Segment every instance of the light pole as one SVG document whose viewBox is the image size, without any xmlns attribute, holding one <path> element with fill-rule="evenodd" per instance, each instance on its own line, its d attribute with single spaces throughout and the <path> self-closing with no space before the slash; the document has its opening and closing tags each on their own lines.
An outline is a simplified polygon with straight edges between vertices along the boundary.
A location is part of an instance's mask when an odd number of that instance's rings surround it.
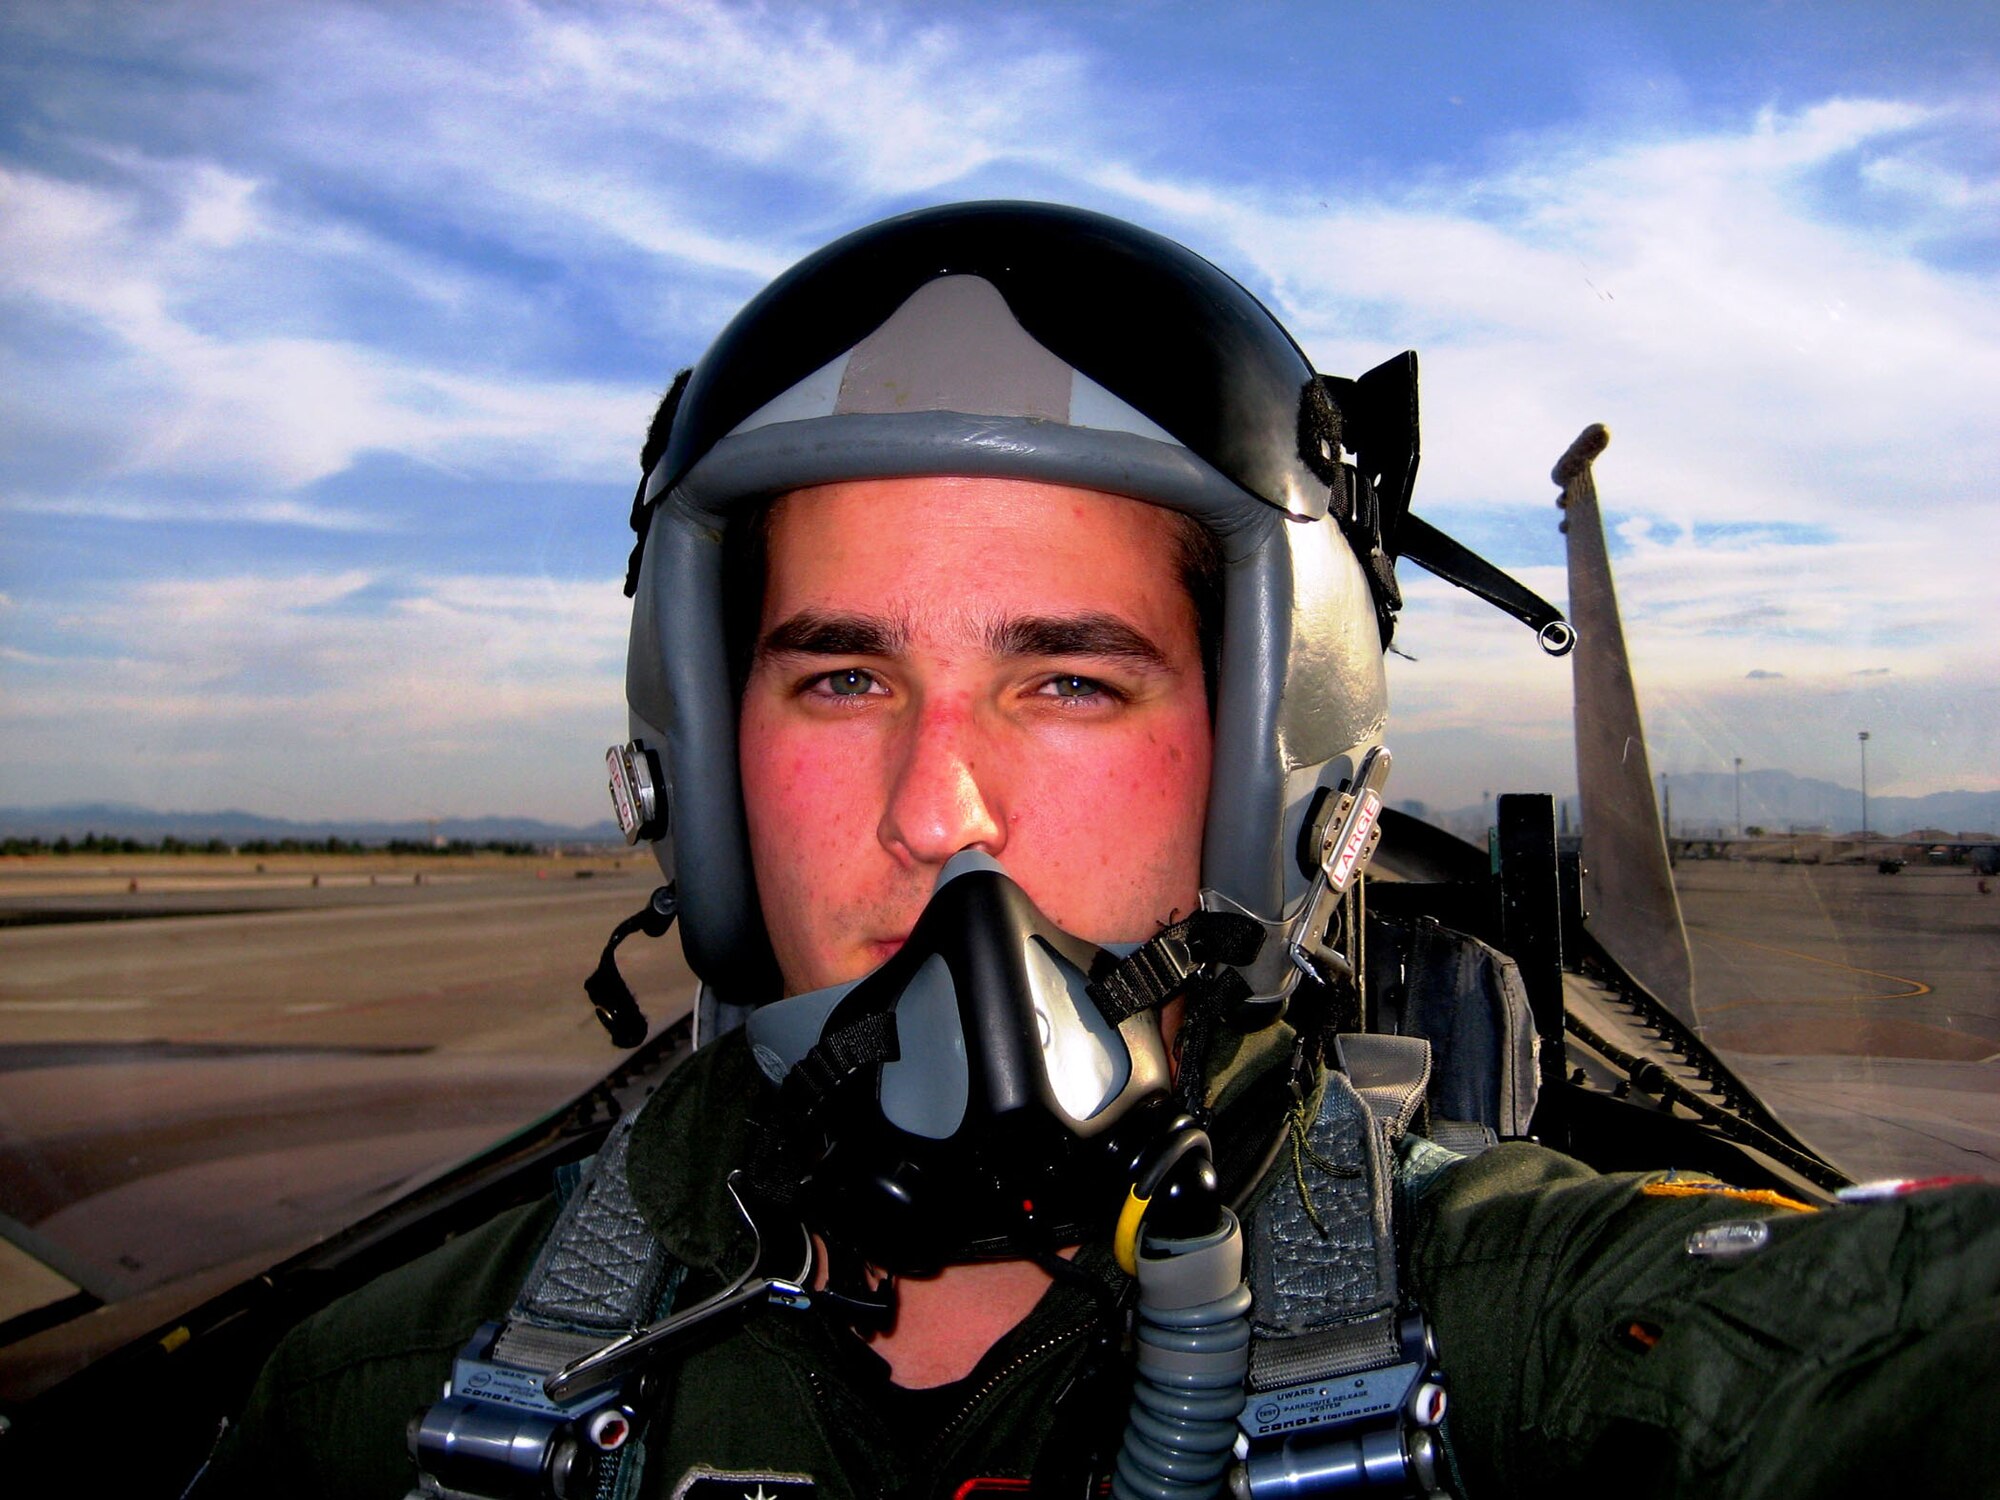
<svg viewBox="0 0 2000 1500">
<path fill-rule="evenodd" d="M 1861 791 L 1861 841 L 1865 856 L 1869 825 L 1868 816 L 1867 763 L 1866 747 L 1871 734 L 1866 730 L 1858 732 L 1858 740 L 1860 749 Z"/>
<path fill-rule="evenodd" d="M 1741 777 L 1742 757 L 1738 756 L 1733 760 L 1734 772 L 1735 830 L 1737 838 L 1741 839 L 1743 835 L 1743 825 L 1741 807 Z"/>
</svg>

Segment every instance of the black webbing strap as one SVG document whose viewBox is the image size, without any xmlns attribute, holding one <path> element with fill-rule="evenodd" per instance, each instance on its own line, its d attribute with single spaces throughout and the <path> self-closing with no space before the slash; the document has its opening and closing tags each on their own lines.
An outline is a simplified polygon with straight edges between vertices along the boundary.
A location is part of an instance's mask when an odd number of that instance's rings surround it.
<svg viewBox="0 0 2000 1500">
<path fill-rule="evenodd" d="M 633 500 L 630 521 L 636 539 L 629 556 L 623 591 L 626 598 L 634 597 L 650 521 L 650 508 L 646 502 L 647 485 L 652 470 L 664 454 L 678 407 L 692 373 L 691 367 L 679 371 L 656 409 L 641 454 L 641 473 Z"/>
<path fill-rule="evenodd" d="M 772 1207 L 788 1211 L 797 1208 L 805 1180 L 820 1151 L 812 1143 L 821 1138 L 814 1122 L 827 1100 L 856 1070 L 899 1060 L 900 1046 L 893 1010 L 867 1014 L 826 1034 L 787 1072 L 779 1088 L 775 1109 L 754 1109 L 751 1116 L 752 1147 L 745 1171 L 746 1187 L 754 1197 Z"/>
<path fill-rule="evenodd" d="M 1242 1014 L 1238 1007 L 1252 998 L 1250 985 L 1237 967 L 1220 966 L 1192 975 L 1184 992 L 1186 1002 L 1181 1026 L 1175 1042 L 1178 1065 L 1175 1088 L 1184 1108 L 1199 1119 L 1207 1119 L 1207 1074 L 1214 1038 L 1233 1016 Z"/>
<path fill-rule="evenodd" d="M 1115 1027 L 1134 1014 L 1162 1005 L 1185 991 L 1208 964 L 1239 966 L 1255 961 L 1264 939 L 1264 925 L 1246 914 L 1216 911 L 1199 911 L 1165 928 L 1131 954 L 1094 974 L 1086 989 L 1107 1021 Z"/>
<path fill-rule="evenodd" d="M 895 1018 L 892 1010 L 868 1014 L 823 1036 L 788 1073 L 780 1089 L 789 1106 L 809 1117 L 838 1085 L 858 1068 L 899 1060 L 900 1050 Z"/>
</svg>

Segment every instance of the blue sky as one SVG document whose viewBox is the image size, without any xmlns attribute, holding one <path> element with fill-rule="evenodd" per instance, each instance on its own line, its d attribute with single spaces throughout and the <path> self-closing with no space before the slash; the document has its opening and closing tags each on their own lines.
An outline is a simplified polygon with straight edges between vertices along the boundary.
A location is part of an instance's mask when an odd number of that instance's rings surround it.
<svg viewBox="0 0 2000 1500">
<path fill-rule="evenodd" d="M 0 7 L 0 803 L 108 800 L 313 817 L 520 813 L 578 822 L 602 815 L 601 747 L 622 736 L 624 522 L 643 422 L 660 387 L 767 277 L 838 232 L 917 204 L 991 195 L 1059 199 L 1122 214 L 1187 241 L 1270 301 L 1323 370 L 1352 374 L 1407 346 L 1423 358 L 1426 436 L 1416 508 L 1560 601 L 1564 590 L 1548 466 L 1590 420 L 1615 434 L 1598 471 L 1657 768 L 1779 767 L 1852 781 L 1855 730 L 1871 729 L 1871 786 L 1883 793 L 2000 785 L 2000 658 L 1992 608 L 2000 515 L 2000 15 L 1991 6 L 1687 5 L 46 5 Z M 1570 788 L 1566 672 L 1493 612 L 1416 578 L 1392 670 L 1399 793 L 1453 806 L 1498 789 Z"/>
</svg>

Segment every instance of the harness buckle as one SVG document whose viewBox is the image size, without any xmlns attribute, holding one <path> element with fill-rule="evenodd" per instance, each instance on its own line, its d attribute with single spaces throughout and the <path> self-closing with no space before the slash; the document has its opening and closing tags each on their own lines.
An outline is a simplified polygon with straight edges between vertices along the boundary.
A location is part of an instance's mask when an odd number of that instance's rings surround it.
<svg viewBox="0 0 2000 1500">
<path fill-rule="evenodd" d="M 597 1384 L 566 1404 L 550 1400 L 543 1389 L 543 1372 L 510 1362 L 501 1356 L 502 1324 L 492 1321 L 482 1324 L 456 1358 L 443 1397 L 410 1420 L 407 1443 L 420 1475 L 406 1500 L 579 1500 L 595 1494 L 602 1457 L 624 1445 L 637 1421 L 621 1390 Z"/>
<path fill-rule="evenodd" d="M 1249 1393 L 1239 1417 L 1238 1464 L 1230 1480 L 1233 1494 L 1246 1500 L 1295 1500 L 1326 1494 L 1409 1497 L 1430 1496 L 1437 1489 L 1435 1428 L 1444 1416 L 1447 1396 L 1435 1367 L 1436 1344 L 1425 1318 L 1409 1310 L 1397 1319 L 1388 1362 L 1364 1361 L 1358 1366 L 1334 1363 L 1312 1378 Z"/>
</svg>

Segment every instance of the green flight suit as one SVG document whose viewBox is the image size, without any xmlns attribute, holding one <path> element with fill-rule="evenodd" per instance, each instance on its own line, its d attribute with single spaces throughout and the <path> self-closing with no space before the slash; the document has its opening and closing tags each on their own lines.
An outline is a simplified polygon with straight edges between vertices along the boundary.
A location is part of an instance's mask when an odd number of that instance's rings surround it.
<svg viewBox="0 0 2000 1500">
<path fill-rule="evenodd" d="M 1723 1496 L 1997 1492 L 1982 1445 L 2000 1392 L 2000 1188 L 1959 1188 L 1812 1215 L 1660 1174 L 1601 1176 L 1557 1153 L 1516 1143 L 1464 1160 L 1416 1142 L 1404 1157 L 1400 1242 L 1408 1277 L 1435 1325 L 1452 1401 L 1445 1431 L 1451 1474 L 1472 1499 L 1569 1494 Z M 896 1391 L 860 1340 L 817 1312 L 760 1311 L 681 1357 L 652 1422 L 642 1493 L 949 1497 L 981 1477 L 1017 1494 L 1082 1419 L 1116 1439 L 1119 1379 L 1085 1382 L 1102 1304 L 1086 1287 L 1060 1282 L 967 1380 L 938 1400 Z M 480 1321 L 505 1315 L 554 1219 L 552 1203 L 512 1211 L 310 1318 L 281 1343 L 200 1495 L 318 1495 L 399 1500 L 413 1482 L 403 1424 L 437 1396 L 453 1356 Z M 749 1258 L 720 1182 L 745 1153 L 744 1103 L 761 1084 L 739 1033 L 699 1052 L 665 1082 L 632 1139 L 631 1186 L 649 1222 L 694 1273 L 690 1296 Z M 1688 1237 L 1705 1226 L 1769 1220 L 1768 1244 L 1733 1256 L 1690 1255 Z M 1266 1185 L 1284 1191 L 1293 1169 L 1282 1163 Z M 1112 1281 L 1099 1252 L 1078 1259 Z"/>
<path fill-rule="evenodd" d="M 883 1363 L 845 1328 L 818 1310 L 755 1312 L 678 1359 L 650 1434 L 641 1494 L 666 1497 L 706 1476 L 741 1476 L 731 1493 L 802 1494 L 841 1497 L 953 1494 L 970 1479 L 1026 1481 L 1056 1424 L 1058 1403 L 1091 1353 L 1101 1300 L 1083 1286 L 1057 1282 L 1026 1319 L 999 1342 L 946 1405 L 887 1386 Z M 334 1304 L 287 1335 L 265 1369 L 241 1421 L 198 1496 L 288 1495 L 399 1500 L 415 1481 L 403 1431 L 412 1412 L 438 1398 L 451 1361 L 481 1321 L 505 1316 L 554 1220 L 553 1203 L 514 1210 Z M 752 1252 L 716 1168 L 745 1156 L 744 1102 L 763 1086 L 740 1032 L 700 1051 L 668 1077 L 633 1136 L 629 1175 L 635 1197 L 674 1255 L 691 1268 L 687 1301 L 741 1270 Z M 1114 1292 L 1119 1276 L 1103 1251 L 1078 1256 Z M 1115 1444 L 1118 1414 L 1098 1414 Z"/>
</svg>

